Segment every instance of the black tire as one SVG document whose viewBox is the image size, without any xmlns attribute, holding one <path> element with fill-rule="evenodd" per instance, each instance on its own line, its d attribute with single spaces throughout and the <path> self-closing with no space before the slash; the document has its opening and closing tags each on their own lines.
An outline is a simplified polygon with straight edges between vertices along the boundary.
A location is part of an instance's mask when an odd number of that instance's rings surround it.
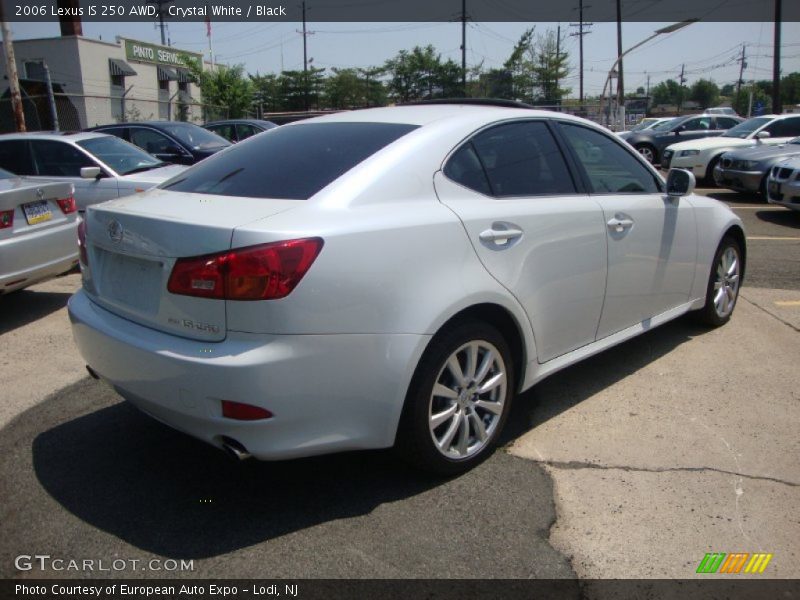
<svg viewBox="0 0 800 600">
<path fill-rule="evenodd" d="M 762 179 L 761 183 L 760 183 L 758 195 L 759 195 L 761 201 L 768 204 L 768 192 L 767 188 L 768 184 L 769 169 Z"/>
<path fill-rule="evenodd" d="M 711 327 L 720 327 L 730 320 L 737 301 L 745 265 L 741 246 L 735 238 L 728 235 L 723 238 L 715 254 L 707 285 L 705 306 L 696 313 L 697 320 L 702 324 Z M 717 289 L 717 283 L 720 276 L 719 271 L 722 265 L 723 257 L 729 249 L 732 249 L 738 262 L 736 284 L 731 305 L 726 313 L 721 313 L 716 303 Z"/>
<path fill-rule="evenodd" d="M 716 166 L 719 162 L 721 155 L 718 155 L 711 159 L 707 168 L 704 179 L 704 185 L 708 187 L 714 188 L 718 187 L 714 179 L 713 173 Z"/>
<path fill-rule="evenodd" d="M 492 454 L 507 418 L 516 387 L 514 365 L 508 344 L 500 332 L 491 325 L 478 321 L 468 321 L 456 325 L 436 335 L 422 356 L 409 387 L 394 449 L 401 458 L 426 471 L 448 476 L 460 474 L 472 468 Z M 480 347 L 472 360 L 478 373 L 485 357 L 492 366 L 485 376 L 494 380 L 502 370 L 505 374 L 505 383 L 502 389 L 472 396 L 485 405 L 491 404 L 494 408 L 490 411 L 476 405 L 465 406 L 470 400 L 469 390 L 465 390 L 463 398 L 454 399 L 433 395 L 434 386 L 452 377 L 454 387 L 459 387 L 447 366 L 448 359 L 455 355 L 462 370 L 469 372 L 468 362 L 461 363 L 459 351 L 470 353 L 464 346 L 485 344 L 482 355 Z M 452 442 L 445 442 L 446 451 L 459 452 L 455 447 L 462 438 L 466 439 L 464 447 L 473 442 L 471 453 L 456 457 L 448 454 L 435 444 L 434 437 L 438 432 L 445 440 L 452 426 L 457 430 Z M 445 413 L 451 410 L 458 411 L 439 425 L 431 427 L 432 415 Z M 480 421 L 480 426 L 487 435 L 483 442 L 479 438 L 475 420 Z M 494 350 L 499 361 L 492 360 Z M 497 401 L 489 402 L 490 396 L 495 396 Z"/>
<path fill-rule="evenodd" d="M 658 152 L 652 145 L 648 144 L 639 144 L 634 147 L 647 161 L 654 165 L 658 166 Z"/>
</svg>

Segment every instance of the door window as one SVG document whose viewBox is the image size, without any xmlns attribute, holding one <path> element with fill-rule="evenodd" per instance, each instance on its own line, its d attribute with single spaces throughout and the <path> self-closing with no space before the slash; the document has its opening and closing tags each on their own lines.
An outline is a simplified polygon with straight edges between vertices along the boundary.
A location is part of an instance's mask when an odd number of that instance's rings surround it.
<svg viewBox="0 0 800 600">
<path fill-rule="evenodd" d="M 225 124 L 223 125 L 219 125 L 208 127 L 207 129 L 214 133 L 223 137 L 228 140 L 232 141 L 236 141 L 234 130 L 232 124 Z"/>
<path fill-rule="evenodd" d="M 175 143 L 164 135 L 150 129 L 142 128 L 132 128 L 130 130 L 131 142 L 143 149 L 150 154 L 173 154 L 176 146 Z"/>
<path fill-rule="evenodd" d="M 700 117 L 687 120 L 683 125 L 685 131 L 690 131 L 709 130 L 713 129 L 712 121 L 712 117 Z"/>
<path fill-rule="evenodd" d="M 0 142 L 0 167 L 17 175 L 35 175 L 35 171 L 29 154 L 27 150 L 27 144 L 25 140 L 9 140 Z"/>
<path fill-rule="evenodd" d="M 800 117 L 794 117 L 774 121 L 763 130 L 770 132 L 771 137 L 795 137 L 800 136 Z"/>
<path fill-rule="evenodd" d="M 249 137 L 259 132 L 255 128 L 250 125 L 244 124 L 236 124 L 236 128 L 237 140 L 241 141 Z"/>
<path fill-rule="evenodd" d="M 468 188 L 486 195 L 491 195 L 491 191 L 486 174 L 475 151 L 472 142 L 468 142 L 459 149 L 449 160 L 443 171 L 446 176 L 455 182 Z"/>
<path fill-rule="evenodd" d="M 592 191 L 599 194 L 614 193 L 657 193 L 663 190 L 661 183 L 636 157 L 618 142 L 601 133 L 583 126 L 561 123 L 560 127 L 563 132 L 579 163 L 584 169 Z"/>
<path fill-rule="evenodd" d="M 480 191 L 483 184 L 476 168 L 473 153 L 477 156 L 479 163 L 483 168 L 491 194 L 497 197 L 547 195 L 575 193 L 576 189 L 565 161 L 546 123 L 538 120 L 505 124 L 493 127 L 476 135 L 471 142 L 452 157 L 453 166 L 449 170 L 454 173 L 460 165 L 462 172 L 461 178 L 468 178 L 469 182 L 463 184 Z M 466 150 L 469 145 L 473 150 Z"/>
<path fill-rule="evenodd" d="M 72 177 L 80 177 L 80 171 L 82 167 L 99 166 L 78 148 L 64 142 L 49 140 L 31 140 L 31 148 L 38 175 L 43 176 Z"/>
<path fill-rule="evenodd" d="M 717 125 L 717 130 L 726 130 L 736 126 L 740 122 L 735 119 L 727 117 L 716 117 Z"/>
</svg>

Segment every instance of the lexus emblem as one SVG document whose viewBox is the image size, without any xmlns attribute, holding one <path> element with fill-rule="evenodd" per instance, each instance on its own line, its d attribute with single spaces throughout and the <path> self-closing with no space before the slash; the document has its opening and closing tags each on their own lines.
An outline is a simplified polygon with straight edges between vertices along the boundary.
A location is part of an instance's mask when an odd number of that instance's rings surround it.
<svg viewBox="0 0 800 600">
<path fill-rule="evenodd" d="M 108 234 L 110 239 L 113 243 L 120 243 L 123 238 L 123 227 L 115 218 L 109 222 L 107 229 Z"/>
</svg>

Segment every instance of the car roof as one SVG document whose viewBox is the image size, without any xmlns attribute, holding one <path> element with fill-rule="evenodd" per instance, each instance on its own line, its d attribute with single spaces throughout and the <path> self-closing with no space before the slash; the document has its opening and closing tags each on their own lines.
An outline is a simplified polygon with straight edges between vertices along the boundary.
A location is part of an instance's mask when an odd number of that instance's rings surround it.
<svg viewBox="0 0 800 600">
<path fill-rule="evenodd" d="M 241 119 L 229 119 L 212 121 L 204 124 L 203 126 L 219 125 L 224 124 L 229 124 L 242 123 L 246 124 L 269 125 L 274 125 L 271 121 L 259 119 L 253 119 L 243 118 Z"/>
<path fill-rule="evenodd" d="M 570 120 L 582 123 L 586 120 L 564 113 L 545 110 L 466 104 L 437 104 L 427 105 L 411 105 L 363 109 L 326 115 L 287 125 L 296 126 L 311 122 L 321 123 L 352 122 L 393 123 L 423 126 L 436 122 L 460 119 L 465 117 L 488 123 L 505 119 L 524 118 L 541 118 Z"/>
<path fill-rule="evenodd" d="M 36 132 L 23 132 L 0 134 L 0 139 L 32 139 L 30 138 L 53 140 L 66 140 L 74 142 L 90 139 L 105 137 L 114 137 L 100 132 L 93 132 L 89 131 L 83 132 L 66 132 L 38 131 Z"/>
</svg>

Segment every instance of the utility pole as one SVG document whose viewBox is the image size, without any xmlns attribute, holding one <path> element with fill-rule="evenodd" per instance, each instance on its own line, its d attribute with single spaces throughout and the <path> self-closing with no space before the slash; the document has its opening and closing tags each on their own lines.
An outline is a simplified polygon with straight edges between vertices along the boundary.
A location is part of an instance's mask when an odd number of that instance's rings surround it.
<svg viewBox="0 0 800 600">
<path fill-rule="evenodd" d="M 583 0 L 579 0 L 579 4 L 578 8 L 579 12 L 579 22 L 569 24 L 573 27 L 578 27 L 578 31 L 569 35 L 579 37 L 579 99 L 580 111 L 583 112 L 584 94 L 584 71 L 583 48 L 583 36 L 592 32 L 588 31 L 584 31 L 584 26 L 591 26 L 593 23 L 584 23 L 583 13 L 585 9 L 591 8 L 591 6 L 584 6 Z"/>
<path fill-rule="evenodd" d="M 308 70 L 307 47 L 307 39 L 308 33 L 306 27 L 306 4 L 304 0 L 302 3 L 302 17 L 303 53 L 304 65 L 303 63 L 304 81 L 304 108 L 306 112 L 309 110 L 309 99 L 308 88 L 309 84 L 308 79 Z"/>
<path fill-rule="evenodd" d="M 646 105 L 645 116 L 649 116 L 650 112 L 650 81 L 651 77 L 650 74 L 647 74 L 646 93 Z"/>
<path fill-rule="evenodd" d="M 167 42 L 165 32 L 165 25 L 164 20 L 165 10 L 164 6 L 172 3 L 176 0 L 147 0 L 147 4 L 157 5 L 157 14 L 159 21 L 161 41 L 161 45 L 167 45 Z"/>
<path fill-rule="evenodd" d="M 43 61 L 43 65 L 50 111 L 54 131 L 60 131 L 59 123 L 50 73 L 47 63 Z"/>
<path fill-rule="evenodd" d="M 557 32 L 555 66 L 554 72 L 555 80 L 555 86 L 554 95 L 555 93 L 556 106 L 560 108 L 559 83 L 559 71 L 560 49 L 560 23 L 557 28 Z"/>
<path fill-rule="evenodd" d="M 461 18 L 462 26 L 462 42 L 461 46 L 462 54 L 462 82 L 463 96 L 467 98 L 466 77 L 466 23 L 467 19 L 466 10 L 466 0 L 462 0 L 462 14 Z"/>
<path fill-rule="evenodd" d="M 772 103 L 772 110 L 773 114 L 782 114 L 782 103 L 780 95 L 780 63 L 781 25 L 781 18 L 782 0 L 775 0 L 774 37 L 773 66 Z"/>
<path fill-rule="evenodd" d="M 685 64 L 682 64 L 681 71 L 679 79 L 678 102 L 677 112 L 679 117 L 680 115 L 683 99 L 683 87 L 686 80 L 684 76 L 685 70 Z"/>
<path fill-rule="evenodd" d="M 621 0 L 616 0 L 617 22 L 617 36 L 618 56 L 620 56 L 617 71 L 617 102 L 618 110 L 622 109 L 623 114 L 624 112 L 624 94 L 623 71 L 623 62 L 622 58 L 623 53 L 622 38 L 622 23 Z"/>
<path fill-rule="evenodd" d="M 739 75 L 736 86 L 736 93 L 735 97 L 738 98 L 743 80 L 743 72 L 747 65 L 745 51 L 746 53 L 746 45 L 743 43 L 741 56 L 739 60 L 740 64 L 740 68 Z"/>
<path fill-rule="evenodd" d="M 26 128 L 19 83 L 14 50 L 11 33 L 4 16 L 2 2 L 0 2 L 0 27 L 2 28 L 3 44 L 6 63 L 6 69 L 15 121 L 16 131 L 21 132 L 25 132 Z"/>
</svg>

